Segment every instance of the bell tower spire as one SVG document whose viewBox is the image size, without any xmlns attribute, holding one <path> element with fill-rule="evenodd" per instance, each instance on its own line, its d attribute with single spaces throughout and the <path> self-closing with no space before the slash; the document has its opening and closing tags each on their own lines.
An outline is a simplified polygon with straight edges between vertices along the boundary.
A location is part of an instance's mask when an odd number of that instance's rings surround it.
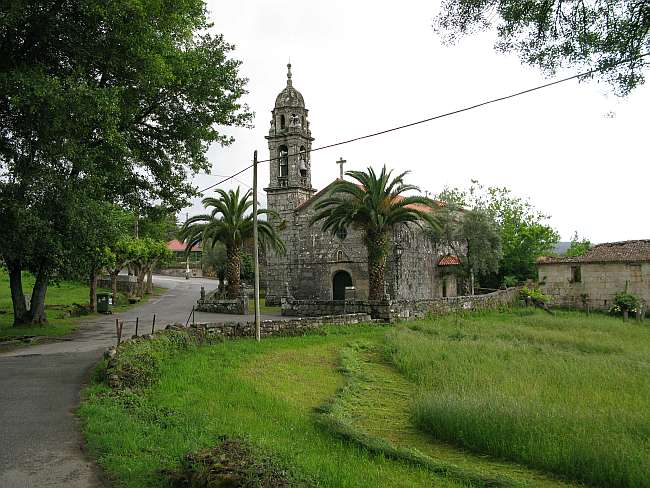
<svg viewBox="0 0 650 488">
<path fill-rule="evenodd" d="M 269 186 L 265 189 L 268 195 L 268 207 L 281 214 L 292 211 L 303 202 L 310 198 L 315 191 L 311 184 L 311 166 L 310 155 L 313 138 L 309 127 L 308 114 L 302 94 L 293 87 L 291 64 L 287 63 L 287 78 L 286 87 L 277 95 L 272 115 L 269 132 L 267 138 L 270 156 L 270 177 Z"/>
</svg>

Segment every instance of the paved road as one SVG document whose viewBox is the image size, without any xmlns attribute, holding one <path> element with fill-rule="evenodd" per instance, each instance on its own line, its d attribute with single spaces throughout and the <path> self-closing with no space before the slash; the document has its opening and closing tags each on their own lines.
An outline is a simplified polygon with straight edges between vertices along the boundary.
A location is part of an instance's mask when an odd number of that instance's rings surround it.
<svg viewBox="0 0 650 488">
<path fill-rule="evenodd" d="M 106 348 L 115 343 L 115 317 L 125 321 L 123 336 L 130 337 L 134 332 L 134 318 L 139 317 L 143 328 L 149 328 L 155 312 L 157 328 L 172 322 L 185 322 L 200 293 L 200 288 L 203 284 L 208 291 L 214 287 L 214 281 L 201 279 L 186 280 L 177 278 L 158 276 L 154 278 L 155 285 L 169 288 L 165 294 L 127 312 L 90 320 L 82 324 L 77 331 L 65 340 L 36 345 L 0 354 L 0 488 L 37 488 L 46 487 L 91 488 L 104 486 L 100 472 L 83 451 L 83 443 L 76 418 L 73 413 L 79 402 L 80 391 L 92 368 Z M 251 316 L 242 316 L 196 313 L 195 321 L 222 320 L 250 320 Z"/>
</svg>

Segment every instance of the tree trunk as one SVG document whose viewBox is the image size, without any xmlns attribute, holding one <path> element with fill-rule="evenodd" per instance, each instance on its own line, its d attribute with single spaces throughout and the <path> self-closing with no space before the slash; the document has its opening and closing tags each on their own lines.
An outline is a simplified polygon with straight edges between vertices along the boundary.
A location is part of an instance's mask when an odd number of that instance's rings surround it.
<svg viewBox="0 0 650 488">
<path fill-rule="evenodd" d="M 32 294 L 30 306 L 30 324 L 43 324 L 47 323 L 47 318 L 45 312 L 45 299 L 48 283 L 48 279 L 47 272 L 41 269 L 36 275 L 36 278 Z"/>
<path fill-rule="evenodd" d="M 92 313 L 97 311 L 97 274 L 93 271 L 90 276 L 89 281 L 89 307 Z"/>
<path fill-rule="evenodd" d="M 136 294 L 139 298 L 143 297 L 144 293 L 144 282 L 146 271 L 147 270 L 143 267 L 137 270 L 137 287 Z"/>
<path fill-rule="evenodd" d="M 147 275 L 147 279 L 146 292 L 151 294 L 152 292 L 153 294 L 153 283 L 152 279 L 153 267 L 155 265 L 151 265 L 153 266 L 149 268 Z"/>
<path fill-rule="evenodd" d="M 22 283 L 22 271 L 20 265 L 14 262 L 7 261 L 6 263 L 9 273 L 11 295 L 14 315 L 14 320 L 13 325 L 15 326 L 27 323 L 29 322 L 29 318 Z"/>
<path fill-rule="evenodd" d="M 386 294 L 385 287 L 385 270 L 387 249 L 387 238 L 383 235 L 375 235 L 369 234 L 366 238 L 367 249 L 368 253 L 369 296 L 369 300 L 383 300 Z M 399 295 L 398 290 L 395 290 L 395 296 Z"/>
<path fill-rule="evenodd" d="M 227 248 L 226 277 L 227 281 L 226 296 L 232 299 L 237 298 L 241 295 L 240 283 L 241 263 L 240 250 L 237 246 L 232 248 Z"/>
<path fill-rule="evenodd" d="M 112 299 L 113 305 L 117 304 L 118 291 L 117 290 L 117 275 L 119 274 L 119 270 L 116 271 L 118 272 L 110 272 L 111 282 Z"/>
</svg>

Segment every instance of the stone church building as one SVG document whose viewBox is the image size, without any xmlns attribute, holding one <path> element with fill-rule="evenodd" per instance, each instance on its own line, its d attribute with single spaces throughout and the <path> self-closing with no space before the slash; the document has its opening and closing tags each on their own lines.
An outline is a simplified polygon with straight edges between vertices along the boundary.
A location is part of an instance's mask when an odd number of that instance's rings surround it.
<svg viewBox="0 0 650 488">
<path fill-rule="evenodd" d="M 290 297 L 296 300 L 340 300 L 347 299 L 368 300 L 367 252 L 360 231 L 353 229 L 335 236 L 321 231 L 319 224 L 309 225 L 316 203 L 329 191 L 336 180 L 317 192 L 311 184 L 312 170 L 324 172 L 325 168 L 312 168 L 310 153 L 314 139 L 310 130 L 308 112 L 302 94 L 293 87 L 291 68 L 289 63 L 286 86 L 277 96 L 267 139 L 271 159 L 269 184 L 267 188 L 267 207 L 279 213 L 282 223 L 280 233 L 286 247 L 286 255 L 280 256 L 270 251 L 267 256 L 266 282 L 266 304 L 280 304 L 282 297 Z M 402 225 L 395 229 L 391 240 L 386 269 L 386 294 L 394 300 L 421 300 L 445 296 L 456 296 L 458 287 L 454 269 L 459 263 L 458 258 L 438 248 L 418 226 Z M 341 177 L 343 177 L 343 167 L 341 162 Z"/>
</svg>

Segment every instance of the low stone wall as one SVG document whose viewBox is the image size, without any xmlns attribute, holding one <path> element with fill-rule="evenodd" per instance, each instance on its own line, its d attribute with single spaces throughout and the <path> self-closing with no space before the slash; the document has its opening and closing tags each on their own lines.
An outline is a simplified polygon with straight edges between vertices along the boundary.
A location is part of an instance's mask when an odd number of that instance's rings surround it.
<svg viewBox="0 0 650 488">
<path fill-rule="evenodd" d="M 341 314 L 360 313 L 369 314 L 375 319 L 390 322 L 401 319 L 408 319 L 419 318 L 429 314 L 439 315 L 462 311 L 495 309 L 501 306 L 513 305 L 518 299 L 519 288 L 515 287 L 481 295 L 436 298 L 424 300 L 377 301 L 345 300 L 334 301 L 330 300 L 303 300 L 283 299 L 282 306 L 282 315 L 308 317 Z"/>
<path fill-rule="evenodd" d="M 117 288 L 118 292 L 122 292 L 130 295 L 135 294 L 137 285 L 136 281 L 132 281 L 124 279 L 117 279 Z M 100 277 L 98 280 L 98 287 L 108 289 L 110 290 L 112 286 L 110 277 Z"/>
<path fill-rule="evenodd" d="M 237 299 L 227 299 L 207 298 L 198 300 L 195 309 L 202 312 L 219 313 L 238 315 L 247 315 L 249 312 L 249 301 L 248 296 L 243 296 Z"/>
<path fill-rule="evenodd" d="M 262 337 L 273 336 L 296 336 L 303 335 L 308 331 L 318 329 L 325 325 L 339 325 L 343 326 L 370 322 L 372 320 L 369 314 L 361 313 L 356 314 L 338 315 L 328 315 L 317 317 L 306 317 L 291 319 L 263 320 L 260 327 Z M 240 337 L 253 337 L 255 334 L 255 322 L 224 322 L 222 323 L 196 323 L 191 326 L 199 330 L 203 330 L 209 334 L 231 338 Z"/>
<path fill-rule="evenodd" d="M 185 277 L 186 268 L 159 268 L 155 270 L 155 273 L 160 275 L 178 277 Z M 190 268 L 191 276 L 194 277 L 203 277 L 203 271 L 199 268 Z"/>
</svg>

